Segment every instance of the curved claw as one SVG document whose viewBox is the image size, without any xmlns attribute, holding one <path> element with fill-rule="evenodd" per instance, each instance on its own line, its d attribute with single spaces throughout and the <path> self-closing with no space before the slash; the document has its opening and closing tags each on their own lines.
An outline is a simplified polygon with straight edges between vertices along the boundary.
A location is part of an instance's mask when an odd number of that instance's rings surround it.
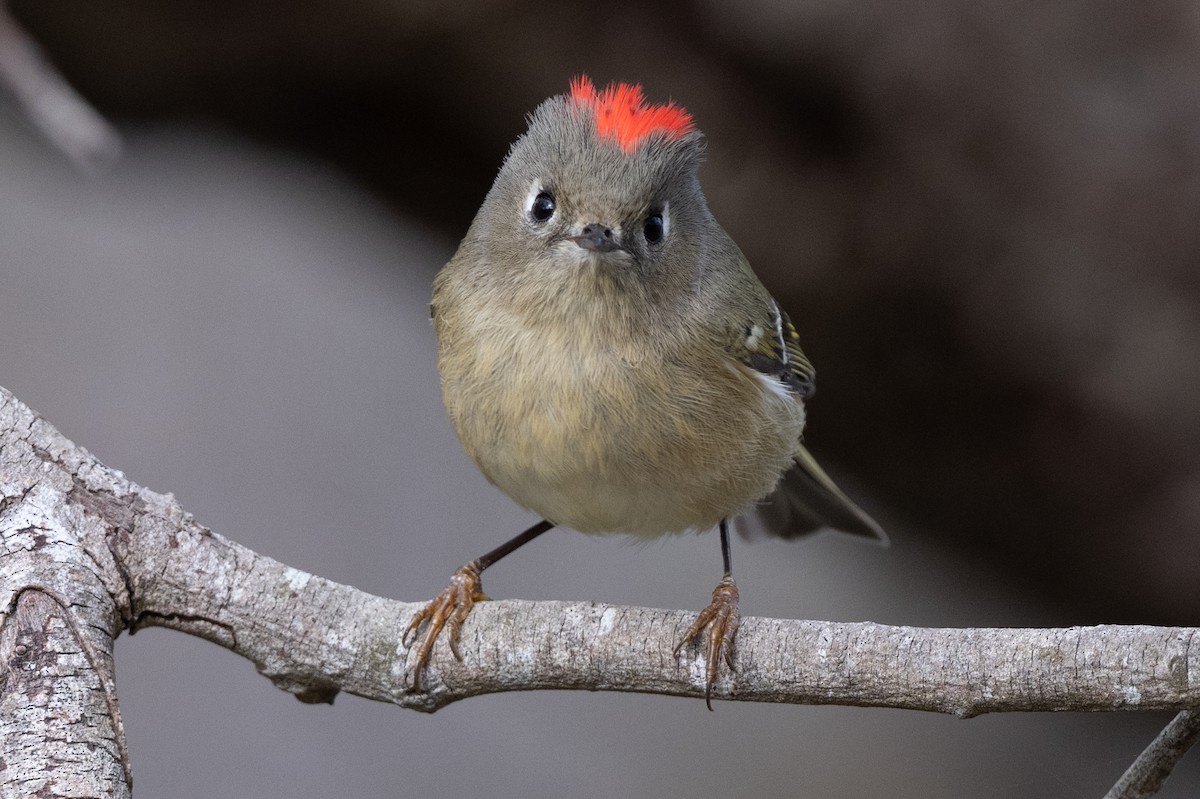
<svg viewBox="0 0 1200 799">
<path fill-rule="evenodd" d="M 480 567 L 473 561 L 461 567 L 452 575 L 449 585 L 435 598 L 413 616 L 401 639 L 402 644 L 406 646 L 415 640 L 421 627 L 426 626 L 425 634 L 418 647 L 413 672 L 412 691 L 421 691 L 421 676 L 431 656 L 434 645 L 443 628 L 448 627 L 450 648 L 456 660 L 463 660 L 458 644 L 461 628 L 476 602 L 485 601 L 489 598 L 481 591 Z"/>
<path fill-rule="evenodd" d="M 696 620 L 673 650 L 674 657 L 678 658 L 680 651 L 699 633 L 708 628 L 706 644 L 706 684 L 705 697 L 707 709 L 712 710 L 711 699 L 721 659 L 725 661 L 731 671 L 735 670 L 734 655 L 735 638 L 740 624 L 740 615 L 738 609 L 738 591 L 731 576 L 726 575 L 714 590 L 710 604 L 700 612 Z"/>
</svg>

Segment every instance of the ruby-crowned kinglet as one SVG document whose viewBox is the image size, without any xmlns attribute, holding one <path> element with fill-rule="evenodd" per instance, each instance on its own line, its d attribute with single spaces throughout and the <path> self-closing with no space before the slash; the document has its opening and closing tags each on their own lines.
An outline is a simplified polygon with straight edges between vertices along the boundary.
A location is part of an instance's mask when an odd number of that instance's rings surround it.
<svg viewBox="0 0 1200 799">
<path fill-rule="evenodd" d="M 730 572 L 728 521 L 737 517 L 756 530 L 791 538 L 825 527 L 884 541 L 882 529 L 840 492 L 801 444 L 806 400 L 814 392 L 814 368 L 800 349 L 794 327 L 708 209 L 696 176 L 704 148 L 691 116 L 676 104 L 646 105 L 641 86 L 618 84 L 599 91 L 585 76 L 572 82 L 570 94 L 550 98 L 537 108 L 506 160 L 458 250 L 436 278 L 432 305 L 445 407 L 462 443 L 487 478 L 521 505 L 547 520 L 456 572 L 449 587 L 412 619 L 405 640 L 428 621 L 414 671 L 414 690 L 444 625 L 456 657 L 459 629 L 481 594 L 480 573 L 498 559 L 556 525 L 588 533 L 624 533 L 641 537 L 720 528 L 725 573 L 710 602 L 675 651 L 707 629 L 706 698 L 710 698 L 722 656 L 729 662 L 738 623 L 737 590 Z"/>
</svg>

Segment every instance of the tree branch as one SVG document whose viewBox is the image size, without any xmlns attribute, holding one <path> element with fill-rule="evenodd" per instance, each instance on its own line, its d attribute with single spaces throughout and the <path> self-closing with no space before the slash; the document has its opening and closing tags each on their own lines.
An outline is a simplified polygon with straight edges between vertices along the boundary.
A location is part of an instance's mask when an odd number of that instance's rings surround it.
<svg viewBox="0 0 1200 799">
<path fill-rule="evenodd" d="M 703 654 L 692 648 L 676 663 L 671 649 L 693 619 L 691 612 L 572 602 L 491 601 L 476 607 L 462 631 L 460 664 L 440 642 L 421 693 L 409 693 L 409 653 L 399 636 L 420 604 L 383 599 L 286 566 L 208 531 L 178 506 L 173 497 L 139 487 L 70 442 L 4 390 L 0 391 L 0 597 L 9 611 L 29 589 L 47 585 L 76 609 L 81 604 L 102 609 L 103 625 L 92 621 L 93 635 L 110 643 L 120 628 L 168 627 L 209 639 L 253 661 L 261 673 L 305 702 L 331 702 L 339 691 L 431 712 L 459 699 L 499 691 L 551 689 L 612 690 L 699 697 L 704 695 Z M 1200 707 L 1200 646 L 1192 646 L 1200 629 L 1108 625 L 1059 629 L 931 629 L 873 624 L 745 618 L 739 631 L 736 672 L 720 679 L 715 696 L 745 701 L 872 706 L 938 711 L 965 717 L 998 711 L 1177 710 Z M 74 579 L 48 583 L 65 561 L 83 573 L 92 593 L 81 600 Z M 0 739 L 9 740 L 7 713 L 0 717 Z M 120 728 L 114 703 L 108 713 Z"/>
</svg>

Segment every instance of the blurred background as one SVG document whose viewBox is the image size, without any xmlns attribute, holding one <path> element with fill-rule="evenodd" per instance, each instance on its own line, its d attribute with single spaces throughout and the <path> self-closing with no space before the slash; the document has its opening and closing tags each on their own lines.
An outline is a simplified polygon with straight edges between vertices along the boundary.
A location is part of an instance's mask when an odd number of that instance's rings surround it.
<svg viewBox="0 0 1200 799">
<path fill-rule="evenodd" d="M 841 484 L 890 530 L 887 551 L 835 537 L 734 546 L 744 614 L 926 625 L 1060 626 L 1104 622 L 1195 625 L 1200 605 L 1200 275 L 1200 9 L 1182 0 L 996 3 L 900 0 L 528 4 L 482 0 L 453 4 L 12 0 L 7 9 L 72 85 L 119 128 L 124 154 L 90 174 L 77 168 L 31 125 L 15 93 L 0 93 L 0 383 L 131 480 L 176 496 L 207 527 L 290 565 L 382 595 L 415 602 L 439 592 L 452 570 L 534 522 L 476 473 L 442 415 L 427 307 L 431 279 L 464 232 L 527 113 L 579 73 L 644 83 L 650 98 L 685 104 L 709 138 L 702 180 L 712 208 L 793 318 L 820 376 L 806 440 Z M 1100 797 L 1168 719 L 1157 714 L 999 715 L 964 721 L 921 713 L 832 707 L 771 707 L 609 694 L 528 694 L 474 698 L 428 717 L 342 695 L 332 707 L 303 706 L 216 646 L 159 629 L 118 641 L 118 682 L 139 797 L 464 796 Z M 716 536 L 684 537 L 639 547 L 567 532 L 550 534 L 487 573 L 490 595 L 700 609 L 721 571 Z M 1161 796 L 1190 798 L 1200 792 L 1200 756 L 1190 755 Z M 0 33 L 0 66 L 15 51 L 11 25 Z"/>
</svg>

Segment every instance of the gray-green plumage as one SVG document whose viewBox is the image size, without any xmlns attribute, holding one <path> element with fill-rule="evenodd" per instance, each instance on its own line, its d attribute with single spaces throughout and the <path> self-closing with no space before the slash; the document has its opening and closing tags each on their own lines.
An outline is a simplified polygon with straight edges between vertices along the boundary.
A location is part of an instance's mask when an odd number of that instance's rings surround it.
<svg viewBox="0 0 1200 799">
<path fill-rule="evenodd" d="M 433 305 L 445 402 L 458 436 L 484 474 L 518 502 L 558 524 L 593 533 L 617 532 L 646 536 L 712 528 L 723 519 L 742 513 L 756 515 L 766 532 L 790 538 L 824 527 L 883 539 L 881 529 L 838 490 L 800 443 L 814 373 L 787 319 L 709 210 L 697 178 L 704 147 L 699 132 L 654 131 L 629 148 L 597 131 L 595 110 L 567 95 L 550 98 L 531 115 L 528 132 L 515 143 L 458 251 L 436 278 Z M 660 217 L 664 235 L 656 241 L 654 216 Z"/>
</svg>

